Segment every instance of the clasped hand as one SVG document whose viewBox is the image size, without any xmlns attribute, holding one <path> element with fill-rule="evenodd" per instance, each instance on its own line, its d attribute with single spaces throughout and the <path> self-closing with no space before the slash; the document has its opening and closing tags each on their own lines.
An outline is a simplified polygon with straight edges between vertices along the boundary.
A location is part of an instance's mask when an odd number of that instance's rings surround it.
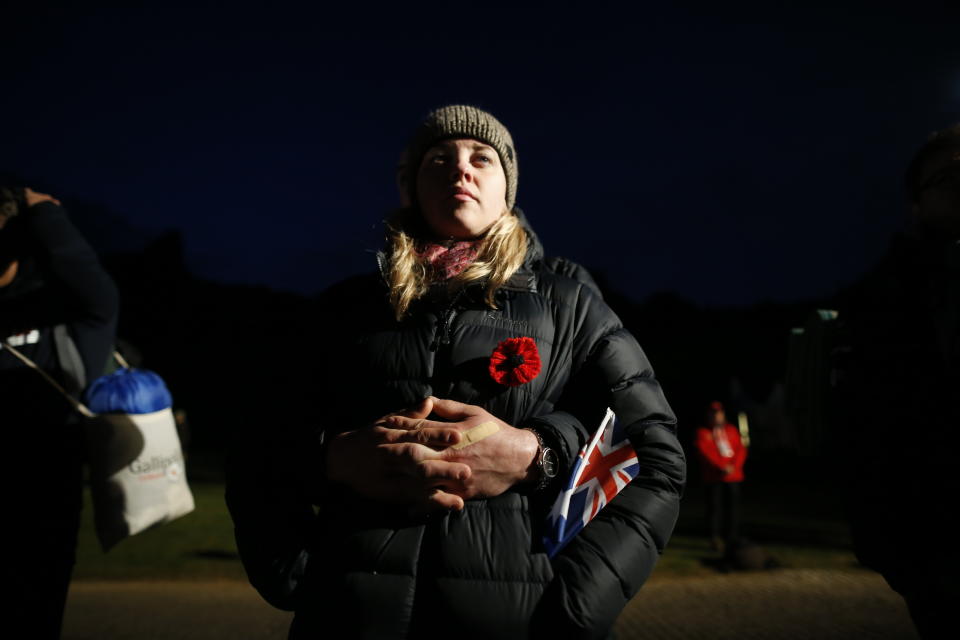
<svg viewBox="0 0 960 640">
<path fill-rule="evenodd" d="M 374 499 L 408 505 L 414 513 L 445 509 L 462 510 L 467 499 L 500 495 L 514 485 L 531 479 L 538 444 L 536 437 L 529 431 L 512 427 L 480 407 L 450 400 L 428 397 L 417 407 L 381 418 L 370 427 L 338 434 L 328 445 L 327 470 L 329 479 L 349 486 L 359 493 Z M 487 422 L 494 422 L 499 429 L 490 436 L 461 448 L 454 447 L 463 441 L 463 433 Z M 431 413 L 440 420 L 427 420 Z"/>
</svg>

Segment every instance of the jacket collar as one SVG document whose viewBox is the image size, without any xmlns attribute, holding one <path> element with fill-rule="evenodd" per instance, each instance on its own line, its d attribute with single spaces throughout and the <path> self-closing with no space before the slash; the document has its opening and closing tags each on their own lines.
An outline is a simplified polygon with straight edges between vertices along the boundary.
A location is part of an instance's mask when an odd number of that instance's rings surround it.
<svg viewBox="0 0 960 640">
<path fill-rule="evenodd" d="M 543 246 L 520 207 L 514 207 L 513 211 L 527 235 L 528 239 L 528 249 L 523 264 L 504 285 L 502 289 L 525 291 L 536 291 L 538 283 L 537 275 L 544 256 Z"/>
</svg>

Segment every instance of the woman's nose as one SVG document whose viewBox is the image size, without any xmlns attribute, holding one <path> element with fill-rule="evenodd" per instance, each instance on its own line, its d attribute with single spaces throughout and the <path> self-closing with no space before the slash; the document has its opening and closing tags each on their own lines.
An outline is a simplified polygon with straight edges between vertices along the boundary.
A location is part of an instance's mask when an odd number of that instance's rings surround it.
<svg viewBox="0 0 960 640">
<path fill-rule="evenodd" d="M 459 159 L 454 168 L 453 177 L 457 180 L 462 180 L 468 182 L 472 182 L 473 178 L 473 166 L 469 160 L 469 157 L 464 159 Z"/>
</svg>

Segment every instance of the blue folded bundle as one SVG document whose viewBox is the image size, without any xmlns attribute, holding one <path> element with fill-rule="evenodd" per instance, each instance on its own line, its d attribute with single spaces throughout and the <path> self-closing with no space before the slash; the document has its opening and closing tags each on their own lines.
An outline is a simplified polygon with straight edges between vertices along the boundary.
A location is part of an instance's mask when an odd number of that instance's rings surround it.
<svg viewBox="0 0 960 640">
<path fill-rule="evenodd" d="M 144 414 L 160 411 L 172 407 L 172 397 L 163 380 L 157 374 L 147 370 L 122 368 L 109 375 L 102 376 L 91 383 L 86 391 L 84 402 L 89 409 L 96 414 L 109 413 Z"/>
</svg>

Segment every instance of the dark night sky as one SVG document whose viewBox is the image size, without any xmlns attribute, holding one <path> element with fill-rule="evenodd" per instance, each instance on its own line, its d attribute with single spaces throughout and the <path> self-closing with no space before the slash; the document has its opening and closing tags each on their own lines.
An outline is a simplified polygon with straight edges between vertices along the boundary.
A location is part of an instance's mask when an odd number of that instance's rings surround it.
<svg viewBox="0 0 960 640">
<path fill-rule="evenodd" d="M 191 270 L 205 277 L 312 293 L 348 274 L 373 268 L 370 252 L 379 246 L 379 222 L 396 203 L 393 169 L 408 132 L 431 107 L 454 102 L 469 102 L 491 110 L 512 130 L 519 150 L 519 201 L 551 253 L 566 255 L 609 277 L 614 287 L 638 299 L 658 290 L 671 290 L 702 304 L 738 304 L 824 295 L 853 280 L 882 253 L 890 233 L 905 221 L 900 175 L 913 150 L 929 132 L 960 120 L 960 40 L 955 37 L 958 13 L 933 3 L 887 10 L 882 3 L 835 3 L 832 9 L 813 10 L 796 3 L 765 3 L 755 8 L 615 8 L 592 2 L 561 11 L 552 3 L 529 3 L 522 9 L 490 2 L 388 11 L 362 1 L 334 11 L 317 3 L 286 9 L 282 3 L 210 3 L 189 10 L 122 8 L 123 3 L 87 3 L 82 9 L 24 2 L 3 5 L 4 99 L 0 166 L 68 198 L 104 206 L 118 217 L 110 233 L 97 239 L 104 248 L 137 248 L 165 229 L 182 229 Z"/>
</svg>

